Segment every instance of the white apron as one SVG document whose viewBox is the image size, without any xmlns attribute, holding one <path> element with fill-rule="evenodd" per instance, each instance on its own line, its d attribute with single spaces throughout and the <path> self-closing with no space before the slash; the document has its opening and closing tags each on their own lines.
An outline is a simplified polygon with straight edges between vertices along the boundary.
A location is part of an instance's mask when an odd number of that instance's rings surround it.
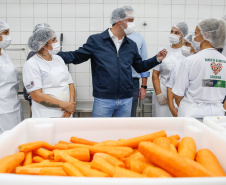
<svg viewBox="0 0 226 185">
<path fill-rule="evenodd" d="M 222 103 L 197 103 L 193 98 L 187 91 L 185 96 L 181 101 L 178 110 L 178 117 L 191 117 L 196 118 L 201 120 L 202 118 L 206 116 L 224 116 L 225 112 L 224 108 Z"/>
<path fill-rule="evenodd" d="M 68 71 L 66 65 L 64 66 L 52 66 L 50 72 L 49 72 L 47 77 L 43 80 L 43 84 L 42 93 L 46 94 L 64 102 L 69 102 L 70 98 L 70 94 L 68 82 Z M 57 108 L 47 107 L 40 104 L 32 100 L 32 118 L 45 118 L 58 117 L 62 117 L 65 111 L 61 111 L 61 108 Z M 58 62 L 58 58 L 57 61 L 55 62 Z"/>
<path fill-rule="evenodd" d="M 160 73 L 160 86 L 162 94 L 164 95 L 167 100 L 167 87 L 165 86 L 167 79 L 166 79 L 172 69 L 172 68 L 178 61 L 178 65 L 183 59 L 180 57 L 183 57 L 181 53 L 179 52 L 175 52 L 177 53 L 172 53 L 167 56 L 164 60 L 164 65 L 162 65 L 162 70 Z M 172 117 L 172 115 L 168 105 L 168 103 L 165 105 L 160 105 L 157 99 L 156 93 L 154 91 L 153 95 L 152 110 L 152 116 L 155 117 Z"/>
<path fill-rule="evenodd" d="M 19 79 L 17 71 L 7 54 L 2 51 L 2 55 L 0 57 L 0 133 L 4 132 L 3 131 L 12 129 L 15 126 L 22 121 L 22 111 L 19 98 L 18 95 L 19 83 Z"/>
</svg>

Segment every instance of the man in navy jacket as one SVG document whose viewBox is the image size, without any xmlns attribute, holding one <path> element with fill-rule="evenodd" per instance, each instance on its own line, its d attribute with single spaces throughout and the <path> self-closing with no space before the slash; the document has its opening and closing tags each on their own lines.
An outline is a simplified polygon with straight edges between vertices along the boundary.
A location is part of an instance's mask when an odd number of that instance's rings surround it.
<svg viewBox="0 0 226 185">
<path fill-rule="evenodd" d="M 132 7 L 131 11 L 123 8 L 117 8 L 112 13 L 111 19 L 112 27 L 99 34 L 91 35 L 85 44 L 76 51 L 64 52 L 58 53 L 64 60 L 67 63 L 79 64 L 88 60 L 91 59 L 94 103 L 92 117 L 130 117 L 131 113 L 133 85 L 132 72 L 131 66 L 139 73 L 147 71 L 159 64 L 165 57 L 168 51 L 164 50 L 160 51 L 155 57 L 142 61 L 142 59 L 138 52 L 136 43 L 127 37 L 126 34 L 130 34 L 133 27 L 134 17 Z"/>
</svg>

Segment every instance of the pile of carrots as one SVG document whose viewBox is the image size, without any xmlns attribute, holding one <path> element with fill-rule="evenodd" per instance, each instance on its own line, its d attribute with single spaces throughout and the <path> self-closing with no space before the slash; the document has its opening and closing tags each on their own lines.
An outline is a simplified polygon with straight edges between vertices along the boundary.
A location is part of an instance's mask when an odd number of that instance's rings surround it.
<svg viewBox="0 0 226 185">
<path fill-rule="evenodd" d="M 70 142 L 60 141 L 53 146 L 44 141 L 37 141 L 19 145 L 18 152 L 0 159 L 0 173 L 10 173 L 32 175 L 72 176 L 79 177 L 134 177 L 138 178 L 157 177 L 163 177 L 167 178 L 178 177 L 203 177 L 226 176 L 224 171 L 214 154 L 209 149 L 202 149 L 197 152 L 196 144 L 193 138 L 189 137 L 185 137 L 180 140 L 179 134 L 167 137 L 166 132 L 163 130 L 157 132 L 129 139 L 120 139 L 116 141 L 112 140 L 104 141 L 99 143 L 71 136 Z"/>
</svg>

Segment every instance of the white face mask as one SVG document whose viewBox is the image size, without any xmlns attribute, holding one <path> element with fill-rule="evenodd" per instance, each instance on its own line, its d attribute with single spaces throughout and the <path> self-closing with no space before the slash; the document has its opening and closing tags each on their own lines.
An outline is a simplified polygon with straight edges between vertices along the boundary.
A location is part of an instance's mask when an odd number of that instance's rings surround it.
<svg viewBox="0 0 226 185">
<path fill-rule="evenodd" d="M 1 35 L 2 37 L 2 41 L 0 41 L 0 48 L 6 48 L 10 45 L 11 41 L 11 37 L 8 35 Z"/>
<path fill-rule="evenodd" d="M 127 24 L 127 28 L 126 29 L 121 26 L 123 29 L 126 35 L 128 35 L 134 32 L 135 30 L 135 22 L 127 22 L 123 21 Z"/>
<path fill-rule="evenodd" d="M 193 54 L 193 53 L 190 52 L 191 48 L 191 47 L 186 46 L 182 46 L 181 51 L 184 56 L 187 57 Z"/>
<path fill-rule="evenodd" d="M 200 42 L 195 41 L 194 39 L 199 36 L 201 35 L 201 34 L 197 36 L 193 35 L 192 38 L 192 46 L 196 52 L 200 51 L 201 49 L 201 43 L 205 40 L 203 40 Z"/>
<path fill-rule="evenodd" d="M 173 44 L 178 44 L 180 41 L 180 36 L 179 35 L 171 34 L 169 36 L 169 42 Z"/>
<path fill-rule="evenodd" d="M 48 50 L 49 54 L 51 55 L 55 55 L 59 52 L 61 47 L 59 42 L 55 42 L 57 43 L 50 44 L 48 45 L 52 45 L 53 49 L 52 50 Z"/>
</svg>

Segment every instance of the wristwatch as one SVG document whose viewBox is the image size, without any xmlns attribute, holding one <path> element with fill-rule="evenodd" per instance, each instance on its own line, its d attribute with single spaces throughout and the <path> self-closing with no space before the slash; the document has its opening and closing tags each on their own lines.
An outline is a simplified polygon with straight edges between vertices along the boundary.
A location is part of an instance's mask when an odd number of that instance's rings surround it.
<svg viewBox="0 0 226 185">
<path fill-rule="evenodd" d="M 147 89 L 147 86 L 141 85 L 142 88 Z"/>
</svg>

